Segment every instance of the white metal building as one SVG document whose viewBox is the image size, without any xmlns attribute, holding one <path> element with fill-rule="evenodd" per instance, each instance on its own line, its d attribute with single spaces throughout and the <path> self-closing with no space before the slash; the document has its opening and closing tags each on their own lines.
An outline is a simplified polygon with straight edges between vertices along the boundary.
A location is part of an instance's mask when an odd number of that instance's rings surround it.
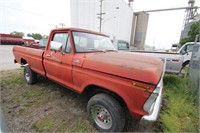
<svg viewBox="0 0 200 133">
<path fill-rule="evenodd" d="M 133 11 L 132 10 L 124 0 L 103 0 L 102 5 L 102 13 L 106 13 L 102 15 L 102 23 L 101 32 L 102 32 L 108 35 L 113 39 L 120 40 L 124 40 L 130 43 L 131 32 L 132 26 Z M 70 0 L 71 8 L 71 25 L 72 27 L 76 27 L 99 31 L 100 23 L 99 15 L 96 15 L 100 13 L 100 0 Z"/>
</svg>

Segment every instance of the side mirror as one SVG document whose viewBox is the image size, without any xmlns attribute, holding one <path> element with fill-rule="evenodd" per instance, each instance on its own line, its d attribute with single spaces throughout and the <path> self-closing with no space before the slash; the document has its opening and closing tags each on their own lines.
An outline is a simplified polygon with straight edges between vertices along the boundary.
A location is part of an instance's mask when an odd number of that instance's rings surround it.
<svg viewBox="0 0 200 133">
<path fill-rule="evenodd" d="M 59 51 L 61 49 L 62 45 L 63 44 L 58 42 L 52 41 L 50 43 L 50 50 Z"/>
</svg>

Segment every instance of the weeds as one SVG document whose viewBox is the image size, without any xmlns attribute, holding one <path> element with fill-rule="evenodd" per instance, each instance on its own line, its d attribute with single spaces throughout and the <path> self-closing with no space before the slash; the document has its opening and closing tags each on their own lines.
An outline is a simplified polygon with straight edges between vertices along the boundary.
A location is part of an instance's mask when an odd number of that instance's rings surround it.
<svg viewBox="0 0 200 133">
<path fill-rule="evenodd" d="M 41 96 L 42 95 L 45 93 L 46 89 L 40 88 L 36 89 L 31 89 L 26 91 L 22 93 L 22 96 L 29 99 Z"/>
<path fill-rule="evenodd" d="M 186 79 L 182 79 L 174 75 L 165 75 L 164 80 L 164 98 L 167 102 L 167 104 L 161 112 L 160 118 L 161 124 L 162 127 L 164 132 L 197 132 L 198 130 L 198 113 L 196 105 L 195 107 L 194 97 L 191 92 L 191 91 L 188 87 Z"/>
<path fill-rule="evenodd" d="M 33 127 L 36 131 L 41 132 L 46 132 L 51 131 L 52 127 L 53 129 L 54 121 L 53 120 L 47 117 L 42 120 L 33 124 Z"/>
<path fill-rule="evenodd" d="M 37 116 L 32 116 L 31 113 L 39 109 L 40 107 L 45 106 L 46 103 L 50 102 L 52 107 L 57 107 L 59 111 L 51 112 L 52 110 L 46 111 L 50 115 L 46 115 L 45 111 L 38 113 L 44 113 L 45 118 L 39 118 L 31 123 L 31 128 L 38 132 L 97 132 L 92 125 L 87 119 L 87 116 L 85 112 L 83 114 L 75 115 L 69 111 L 70 112 L 66 112 L 65 108 L 73 108 L 74 104 L 77 105 L 80 101 L 77 95 L 69 91 L 64 91 L 61 89 L 59 90 L 60 86 L 57 85 L 48 81 L 44 82 L 40 82 L 33 86 L 27 85 L 23 78 L 21 70 L 13 71 L 7 71 L 2 73 L 2 81 L 1 85 L 4 98 L 4 104 L 7 104 L 12 107 L 17 106 L 17 107 L 11 111 L 17 112 L 15 114 L 30 116 L 30 119 Z M 198 132 L 198 113 L 196 105 L 195 107 L 194 97 L 188 87 L 186 79 L 182 79 L 174 75 L 165 75 L 164 80 L 164 101 L 166 102 L 164 105 L 160 115 L 159 123 L 161 123 L 161 127 L 162 131 L 167 132 Z M 51 102 L 60 99 L 65 99 L 66 103 L 61 104 L 63 100 L 55 104 L 56 103 Z M 11 117 L 16 120 L 16 115 Z M 70 101 L 68 103 L 67 99 Z"/>
<path fill-rule="evenodd" d="M 32 127 L 38 132 L 50 132 L 48 131 L 59 132 L 89 132 L 96 131 L 93 127 L 90 122 L 86 120 L 88 118 L 86 117 L 80 117 L 72 121 L 70 119 L 68 120 L 63 119 L 61 120 L 55 118 L 51 116 L 47 116 L 41 120 L 34 123 Z"/>
<path fill-rule="evenodd" d="M 1 83 L 5 84 L 6 85 L 11 85 L 24 84 L 25 82 L 23 78 L 22 79 L 22 75 L 21 71 L 20 74 L 19 74 L 14 71 L 5 71 L 1 71 L 1 74 L 3 74 L 3 72 L 5 73 L 6 72 L 7 74 L 7 76 L 3 78 L 1 78 Z M 20 68 L 19 70 L 21 70 Z"/>
<path fill-rule="evenodd" d="M 70 132 L 94 132 L 97 131 L 93 129 L 95 128 L 93 128 L 91 123 L 88 121 L 86 121 L 87 117 L 79 117 L 81 118 L 77 119 L 77 122 L 72 125 L 72 127 L 67 131 Z"/>
</svg>

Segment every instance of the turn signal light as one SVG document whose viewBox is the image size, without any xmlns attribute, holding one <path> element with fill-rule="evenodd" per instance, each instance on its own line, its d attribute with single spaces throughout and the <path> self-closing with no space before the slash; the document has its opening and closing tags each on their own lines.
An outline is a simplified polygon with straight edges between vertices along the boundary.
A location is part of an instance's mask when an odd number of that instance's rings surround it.
<svg viewBox="0 0 200 133">
<path fill-rule="evenodd" d="M 133 82 L 132 85 L 138 87 L 145 89 L 150 89 L 150 87 L 141 83 L 137 83 Z"/>
</svg>

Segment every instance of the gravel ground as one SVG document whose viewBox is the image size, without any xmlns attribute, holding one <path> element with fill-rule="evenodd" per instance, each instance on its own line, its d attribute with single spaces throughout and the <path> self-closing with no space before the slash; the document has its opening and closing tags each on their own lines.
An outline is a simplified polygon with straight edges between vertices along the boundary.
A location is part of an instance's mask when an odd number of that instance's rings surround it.
<svg viewBox="0 0 200 133">
<path fill-rule="evenodd" d="M 1 101 L 2 109 L 4 113 L 9 133 L 10 132 L 96 132 L 95 128 L 92 125 L 88 120 L 86 109 L 87 103 L 85 97 L 67 89 L 60 86 L 42 77 L 40 77 L 38 82 L 34 85 L 27 85 L 23 77 L 23 69 L 15 69 L 17 70 L 2 71 L 0 76 L 1 80 Z M 130 119 L 124 130 L 126 132 L 150 132 L 159 131 L 158 123 L 145 123 L 137 122 L 132 119 Z"/>
<path fill-rule="evenodd" d="M 18 64 L 14 64 L 14 57 L 12 51 L 13 45 L 0 45 L 0 59 L 1 57 L 0 62 L 0 70 L 9 70 L 18 68 L 21 66 Z"/>
</svg>

